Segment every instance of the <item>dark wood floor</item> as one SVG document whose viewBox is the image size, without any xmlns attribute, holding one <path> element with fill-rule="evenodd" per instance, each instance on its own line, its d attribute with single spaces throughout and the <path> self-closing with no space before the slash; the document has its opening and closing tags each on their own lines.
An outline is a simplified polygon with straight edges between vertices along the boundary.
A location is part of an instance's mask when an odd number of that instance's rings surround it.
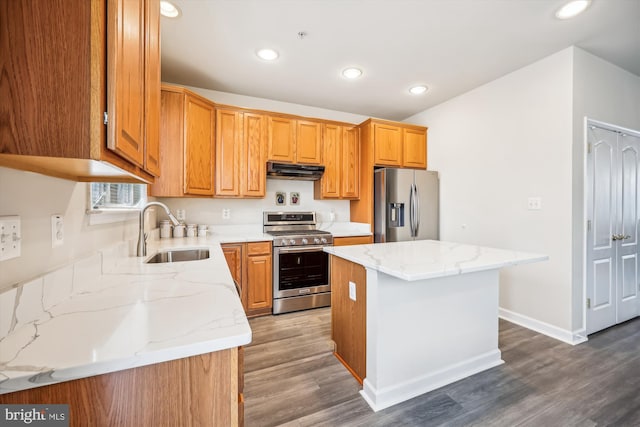
<svg viewBox="0 0 640 427">
<path fill-rule="evenodd" d="M 505 321 L 500 321 L 500 347 L 505 364 L 376 413 L 372 411 L 359 394 L 360 386 L 331 353 L 329 308 L 252 319 L 253 341 L 245 350 L 245 406 L 246 426 L 452 426 L 640 426 L 640 318 L 590 336 L 588 343 L 571 346 Z"/>
</svg>

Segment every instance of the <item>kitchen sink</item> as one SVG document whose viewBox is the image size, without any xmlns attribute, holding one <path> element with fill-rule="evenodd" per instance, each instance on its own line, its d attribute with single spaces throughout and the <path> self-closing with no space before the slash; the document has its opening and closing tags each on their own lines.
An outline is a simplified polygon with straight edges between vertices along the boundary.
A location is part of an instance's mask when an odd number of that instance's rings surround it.
<svg viewBox="0 0 640 427">
<path fill-rule="evenodd" d="M 208 249 L 187 249 L 183 250 L 173 250 L 161 252 L 158 253 L 144 263 L 165 263 L 178 262 L 202 260 L 210 258 L 210 253 Z"/>
</svg>

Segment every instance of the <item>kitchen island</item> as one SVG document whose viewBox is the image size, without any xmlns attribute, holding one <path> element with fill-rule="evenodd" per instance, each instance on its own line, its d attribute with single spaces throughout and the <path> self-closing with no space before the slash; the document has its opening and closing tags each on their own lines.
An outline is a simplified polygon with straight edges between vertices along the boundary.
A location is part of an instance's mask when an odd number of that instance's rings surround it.
<svg viewBox="0 0 640 427">
<path fill-rule="evenodd" d="M 547 260 L 548 256 L 446 242 L 427 240 L 324 248 L 331 256 L 332 312 L 332 338 L 336 345 L 335 354 L 363 385 L 362 396 L 375 411 L 385 408 L 503 363 L 498 345 L 498 313 L 499 269 L 506 266 Z"/>
</svg>

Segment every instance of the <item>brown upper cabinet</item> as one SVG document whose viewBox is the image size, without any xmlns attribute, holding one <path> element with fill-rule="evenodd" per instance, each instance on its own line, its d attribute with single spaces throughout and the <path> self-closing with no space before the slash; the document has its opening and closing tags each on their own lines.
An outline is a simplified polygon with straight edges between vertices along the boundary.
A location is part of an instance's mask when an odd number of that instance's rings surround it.
<svg viewBox="0 0 640 427">
<path fill-rule="evenodd" d="M 159 0 L 72 0 L 65 2 L 3 1 L 3 11 L 0 15 L 0 38 L 4 39 L 3 66 L 6 78 L 2 85 L 5 96 L 0 97 L 0 110 L 4 112 L 2 126 L 7 132 L 0 133 L 0 165 L 78 181 L 149 182 L 160 172 L 158 168 L 159 147 L 158 130 L 160 54 L 159 25 Z"/>
<path fill-rule="evenodd" d="M 160 165 L 163 173 L 149 189 L 150 195 L 158 197 L 207 196 L 214 196 L 214 170 L 215 112 L 215 107 L 213 103 L 202 97 L 184 88 L 168 85 L 162 85 L 161 100 L 161 117 L 160 138 L 163 148 L 160 154 Z"/>
<path fill-rule="evenodd" d="M 268 147 L 267 160 L 278 162 L 306 164 L 312 164 L 319 165 L 322 161 L 322 123 L 310 120 L 297 119 L 289 117 L 279 116 L 268 116 Z"/>
<path fill-rule="evenodd" d="M 265 164 L 266 132 L 267 119 L 265 115 L 231 108 L 218 108 L 216 114 L 216 170 L 215 193 L 216 197 L 264 197 L 266 186 L 266 168 Z"/>
<path fill-rule="evenodd" d="M 380 166 L 395 167 L 418 168 L 425 169 L 427 164 L 426 155 L 426 128 L 418 126 L 401 123 L 382 121 L 383 120 L 369 119 L 360 126 L 371 126 L 372 141 L 374 152 L 374 166 Z"/>
<path fill-rule="evenodd" d="M 326 123 L 323 127 L 323 155 L 325 170 L 321 179 L 314 182 L 314 198 L 319 199 L 357 199 L 359 195 L 360 155 L 360 147 L 359 128 Z"/>
<path fill-rule="evenodd" d="M 373 226 L 373 214 L 374 210 L 373 193 L 374 189 L 373 178 L 373 171 L 376 166 L 427 169 L 427 128 L 422 126 L 376 119 L 369 119 L 359 125 L 361 141 L 360 150 L 360 199 L 352 200 L 350 206 L 350 220 L 356 222 L 368 223 Z"/>
</svg>

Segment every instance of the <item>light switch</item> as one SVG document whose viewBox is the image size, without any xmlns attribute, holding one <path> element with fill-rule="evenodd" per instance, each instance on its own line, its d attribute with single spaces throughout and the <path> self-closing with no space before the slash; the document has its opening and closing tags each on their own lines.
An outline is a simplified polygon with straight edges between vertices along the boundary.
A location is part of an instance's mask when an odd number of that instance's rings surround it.
<svg viewBox="0 0 640 427">
<path fill-rule="evenodd" d="M 19 216 L 0 216 L 0 261 L 15 258 L 21 256 L 21 221 Z"/>
<path fill-rule="evenodd" d="M 356 284 L 353 282 L 349 281 L 349 298 L 354 301 L 356 301 Z"/>
</svg>

